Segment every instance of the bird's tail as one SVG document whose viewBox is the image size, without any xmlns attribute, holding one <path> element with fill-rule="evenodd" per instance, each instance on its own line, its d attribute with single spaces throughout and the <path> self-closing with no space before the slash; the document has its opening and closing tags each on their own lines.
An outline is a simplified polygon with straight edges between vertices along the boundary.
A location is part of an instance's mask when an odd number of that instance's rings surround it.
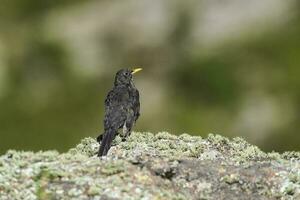
<svg viewBox="0 0 300 200">
<path fill-rule="evenodd" d="M 112 141 L 116 132 L 115 130 L 111 129 L 110 129 L 106 131 L 105 132 L 103 135 L 101 143 L 98 154 L 99 157 L 107 155 L 109 149 L 110 149 Z"/>
</svg>

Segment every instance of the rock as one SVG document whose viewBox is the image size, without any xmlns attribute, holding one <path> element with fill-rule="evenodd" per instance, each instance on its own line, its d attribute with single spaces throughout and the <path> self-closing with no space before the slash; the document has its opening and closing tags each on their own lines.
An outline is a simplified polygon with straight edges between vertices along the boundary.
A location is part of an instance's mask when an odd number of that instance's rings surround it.
<svg viewBox="0 0 300 200">
<path fill-rule="evenodd" d="M 134 132 L 124 143 L 117 137 L 107 157 L 97 158 L 96 154 L 99 146 L 96 140 L 92 138 L 86 138 L 74 148 L 65 153 L 60 154 L 56 151 L 34 152 L 20 152 L 12 150 L 0 157 L 0 199 L 107 199 L 236 199 L 296 199 L 300 197 L 300 152 L 267 153 L 239 138 L 230 139 L 217 135 L 210 134 L 207 139 L 186 134 L 177 136 L 164 132 L 156 134 Z"/>
</svg>

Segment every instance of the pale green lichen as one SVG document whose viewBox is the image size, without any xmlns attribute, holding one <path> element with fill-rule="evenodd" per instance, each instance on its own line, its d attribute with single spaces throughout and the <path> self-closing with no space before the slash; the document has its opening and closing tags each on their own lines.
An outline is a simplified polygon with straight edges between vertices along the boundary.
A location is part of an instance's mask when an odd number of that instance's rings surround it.
<svg viewBox="0 0 300 200">
<path fill-rule="evenodd" d="M 95 139 L 88 137 L 89 138 L 84 138 L 76 147 L 69 150 L 69 153 L 74 155 L 77 154 L 82 154 L 87 156 L 90 157 L 96 154 L 99 148 L 99 144 Z"/>
<path fill-rule="evenodd" d="M 227 194 L 228 199 L 232 199 L 231 192 L 241 192 L 246 191 L 250 194 L 268 198 L 296 199 L 299 195 L 300 181 L 299 152 L 288 152 L 281 154 L 275 152 L 267 153 L 239 138 L 229 139 L 219 135 L 209 134 L 207 139 L 186 134 L 177 136 L 164 132 L 154 134 L 146 132 L 142 133 L 133 132 L 127 141 L 122 141 L 121 137 L 116 137 L 107 157 L 100 159 L 96 156 L 99 146 L 98 142 L 92 138 L 85 138 L 74 148 L 65 153 L 60 154 L 56 151 L 36 152 L 22 152 L 11 150 L 4 155 L 0 157 L 0 200 L 9 199 L 101 199 L 223 199 Z"/>
<path fill-rule="evenodd" d="M 112 175 L 120 173 L 124 171 L 125 171 L 124 165 L 125 167 L 125 162 L 121 160 L 116 160 L 118 161 L 113 161 L 106 163 L 105 164 L 100 170 L 101 172 L 102 173 L 109 176 Z"/>
<path fill-rule="evenodd" d="M 226 175 L 223 177 L 222 177 L 220 181 L 223 181 L 227 183 L 228 184 L 240 183 L 239 182 L 239 175 L 237 174 L 229 174 L 231 175 Z"/>
<path fill-rule="evenodd" d="M 161 132 L 156 135 L 149 133 L 132 133 L 131 137 L 125 142 L 121 142 L 112 154 L 118 154 L 117 151 L 122 151 L 122 153 L 126 153 L 129 157 L 139 154 L 144 154 L 144 152 L 148 154 L 152 154 L 175 158 L 178 158 L 182 156 L 194 157 L 198 157 L 203 151 L 204 145 L 201 143 L 203 142 L 201 137 L 189 136 L 186 134 L 178 137 L 170 134 L 166 132 Z"/>
<path fill-rule="evenodd" d="M 300 160 L 300 152 L 290 151 L 286 152 L 285 151 L 282 155 L 282 158 L 290 160 Z"/>
<path fill-rule="evenodd" d="M 284 178 L 284 180 L 281 186 L 280 191 L 283 195 L 295 196 L 299 196 L 300 198 L 300 163 L 297 163 L 296 165 L 291 168 L 289 172 L 284 171 L 279 174 Z"/>
</svg>

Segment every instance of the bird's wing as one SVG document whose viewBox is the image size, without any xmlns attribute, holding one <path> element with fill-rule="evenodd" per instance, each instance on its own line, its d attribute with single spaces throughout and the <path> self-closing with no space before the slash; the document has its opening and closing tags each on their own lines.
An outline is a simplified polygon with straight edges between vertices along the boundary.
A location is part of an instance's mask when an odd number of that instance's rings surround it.
<svg viewBox="0 0 300 200">
<path fill-rule="evenodd" d="M 105 101 L 105 114 L 104 123 L 105 129 L 113 128 L 114 129 L 118 129 L 122 127 L 126 121 L 128 109 L 128 103 L 129 95 L 126 89 L 122 88 L 115 88 L 109 92 Z"/>
<path fill-rule="evenodd" d="M 135 90 L 134 97 L 133 105 L 134 115 L 135 119 L 134 119 L 136 122 L 139 117 L 140 115 L 140 104 L 139 95 L 139 91 L 137 90 Z"/>
</svg>

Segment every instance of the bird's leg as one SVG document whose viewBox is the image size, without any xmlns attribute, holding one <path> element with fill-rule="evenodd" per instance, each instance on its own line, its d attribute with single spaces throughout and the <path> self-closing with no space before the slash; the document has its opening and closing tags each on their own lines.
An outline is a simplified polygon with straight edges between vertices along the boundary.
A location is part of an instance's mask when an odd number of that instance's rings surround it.
<svg viewBox="0 0 300 200">
<path fill-rule="evenodd" d="M 123 142 L 126 141 L 126 136 L 127 138 L 128 132 L 131 130 L 128 130 L 127 123 L 125 122 L 123 126 L 123 132 L 121 136 Z"/>
<path fill-rule="evenodd" d="M 119 133 L 117 130 L 116 134 L 114 134 L 113 140 L 115 140 L 116 136 L 120 134 Z M 111 146 L 115 146 L 117 144 L 112 143 Z"/>
<path fill-rule="evenodd" d="M 122 141 L 125 141 L 127 137 L 128 137 L 130 136 L 133 125 L 133 120 L 127 120 L 124 125 L 123 128 L 123 136 Z"/>
</svg>

